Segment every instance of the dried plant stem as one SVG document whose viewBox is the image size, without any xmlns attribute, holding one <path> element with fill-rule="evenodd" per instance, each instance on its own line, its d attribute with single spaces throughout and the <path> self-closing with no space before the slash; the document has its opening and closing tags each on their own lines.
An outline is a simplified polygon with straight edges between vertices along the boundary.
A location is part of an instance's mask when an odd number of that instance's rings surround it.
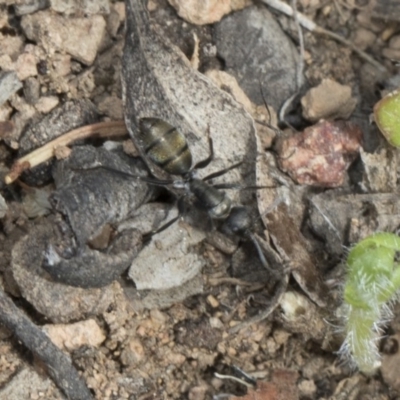
<svg viewBox="0 0 400 400">
<path fill-rule="evenodd" d="M 52 158 L 57 148 L 66 146 L 78 140 L 85 139 L 89 137 L 94 138 L 112 138 L 126 136 L 128 132 L 125 125 L 124 121 L 119 121 L 103 122 L 85 126 L 73 130 L 49 142 L 45 145 L 33 151 L 19 159 L 14 163 L 9 174 L 5 178 L 6 184 L 9 184 L 16 180 L 25 170 L 32 168 Z"/>
<path fill-rule="evenodd" d="M 85 383 L 73 365 L 70 358 L 51 342 L 48 336 L 25 316 L 19 308 L 17 308 L 10 298 L 0 288 L 0 323 L 10 330 L 15 336 L 17 340 L 23 343 L 26 347 L 40 358 L 47 367 L 47 371 L 50 376 L 57 385 L 64 393 L 68 399 L 75 400 L 89 400 L 94 398 Z"/>
<path fill-rule="evenodd" d="M 387 70 L 385 66 L 363 51 L 356 47 L 352 42 L 333 32 L 320 27 L 301 13 L 297 13 L 298 23 L 309 31 L 321 34 L 328 36 L 337 41 L 351 48 L 359 57 L 373 65 L 381 71 L 386 72 Z M 275 9 L 289 16 L 293 16 L 294 14 L 292 7 L 285 3 L 280 0 L 262 0 L 262 2 Z"/>
</svg>

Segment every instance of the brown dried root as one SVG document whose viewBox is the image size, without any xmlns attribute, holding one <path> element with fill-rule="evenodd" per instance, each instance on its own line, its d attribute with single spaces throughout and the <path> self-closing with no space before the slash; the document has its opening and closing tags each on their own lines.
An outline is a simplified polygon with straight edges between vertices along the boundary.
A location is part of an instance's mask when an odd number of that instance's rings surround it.
<svg viewBox="0 0 400 400">
<path fill-rule="evenodd" d="M 93 399 L 92 394 L 73 365 L 70 358 L 65 354 L 55 345 L 51 341 L 48 336 L 26 317 L 15 305 L 9 297 L 0 288 L 0 322 L 14 334 L 18 341 L 22 342 L 27 348 L 35 354 L 43 361 L 47 368 L 47 372 L 56 384 L 64 393 L 68 399 L 75 400 L 88 400 Z"/>
<path fill-rule="evenodd" d="M 5 183 L 9 184 L 15 181 L 24 171 L 32 168 L 52 158 L 59 149 L 79 140 L 85 139 L 89 137 L 94 138 L 113 138 L 126 136 L 128 132 L 125 125 L 124 121 L 118 121 L 102 122 L 78 128 L 71 131 L 49 142 L 43 146 L 33 151 L 19 159 L 13 164 L 9 173 L 5 178 Z"/>
</svg>

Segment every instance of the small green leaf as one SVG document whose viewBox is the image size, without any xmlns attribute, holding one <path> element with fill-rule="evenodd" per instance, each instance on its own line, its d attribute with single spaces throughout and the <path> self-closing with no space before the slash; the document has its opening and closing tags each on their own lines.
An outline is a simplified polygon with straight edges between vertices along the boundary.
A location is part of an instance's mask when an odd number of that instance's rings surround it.
<svg viewBox="0 0 400 400">
<path fill-rule="evenodd" d="M 396 90 L 383 97 L 374 107 L 374 118 L 377 125 L 383 135 L 387 140 L 390 144 L 396 147 L 400 147 L 400 90 Z"/>
<path fill-rule="evenodd" d="M 345 319 L 346 339 L 341 349 L 340 354 L 349 356 L 352 363 L 365 373 L 372 374 L 380 364 L 380 357 L 378 347 L 378 340 L 382 333 L 382 329 L 390 316 L 390 307 L 393 303 L 400 288 L 400 276 L 399 267 L 396 261 L 396 255 L 400 250 L 400 237 L 394 234 L 381 232 L 370 236 L 359 242 L 350 252 L 347 259 L 347 273 L 343 296 L 346 313 Z"/>
</svg>

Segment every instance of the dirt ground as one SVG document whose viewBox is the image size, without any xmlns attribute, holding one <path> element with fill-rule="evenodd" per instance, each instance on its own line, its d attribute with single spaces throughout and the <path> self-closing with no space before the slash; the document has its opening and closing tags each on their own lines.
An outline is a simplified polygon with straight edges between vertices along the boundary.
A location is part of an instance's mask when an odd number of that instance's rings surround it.
<svg viewBox="0 0 400 400">
<path fill-rule="evenodd" d="M 400 383 L 397 375 L 400 308 L 395 305 L 381 344 L 382 366 L 372 375 L 361 374 L 339 350 L 345 336 L 341 294 L 345 278 L 344 261 L 350 246 L 375 231 L 397 232 L 400 222 L 397 206 L 397 150 L 389 146 L 371 120 L 374 105 L 385 93 L 399 87 L 398 62 L 400 58 L 400 7 L 396 1 L 297 0 L 297 9 L 320 27 L 312 32 L 303 28 L 304 53 L 301 57 L 297 26 L 292 19 L 258 1 L 221 1 L 211 8 L 196 8 L 196 2 L 151 0 L 147 6 L 151 19 L 183 54 L 172 61 L 204 74 L 215 83 L 192 91 L 190 78 L 150 101 L 142 98 L 140 75 L 130 75 L 131 59 L 123 53 L 126 31 L 124 18 L 131 18 L 123 2 L 107 0 L 95 2 L 15 2 L 0 0 L 0 173 L 2 181 L 18 158 L 67 132 L 91 124 L 140 118 L 153 111 L 161 119 L 167 109 L 178 110 L 171 123 L 191 117 L 188 103 L 216 102 L 204 113 L 241 113 L 232 125 L 250 127 L 239 134 L 230 130 L 229 122 L 221 121 L 218 137 L 208 125 L 217 160 L 203 176 L 246 159 L 239 172 L 231 171 L 226 181 L 239 182 L 239 187 L 267 186 L 259 190 L 228 190 L 235 204 L 247 205 L 256 218 L 252 230 L 269 266 L 265 268 L 253 243 L 213 231 L 205 215 L 190 204 L 183 218 L 142 245 L 142 235 L 163 224 L 159 215 L 175 216 L 176 190 L 157 190 L 146 182 L 135 183 L 113 170 L 150 177 L 139 159 L 133 167 L 125 153 L 137 155 L 122 122 L 105 127 L 124 138 L 123 149 L 112 143 L 103 151 L 104 138 L 94 135 L 77 143 L 95 145 L 72 156 L 65 143 L 57 149 L 56 161 L 51 160 L 11 184 L 0 183 L 0 288 L 25 315 L 68 355 L 94 399 L 255 399 L 259 400 L 298 399 L 400 399 Z M 64 399 L 67 393 L 49 378 L 50 365 L 36 349 L 28 350 L 17 322 L 12 330 L 0 315 L 0 399 Z M 49 244 L 59 232 L 80 229 L 86 250 L 76 264 L 64 263 L 78 275 L 65 280 L 52 274 Z M 153 56 L 145 45 L 151 34 L 135 42 L 147 63 L 143 70 L 155 79 L 173 82 L 168 47 Z M 207 150 L 205 128 L 202 140 L 181 122 L 195 161 L 204 160 Z M 277 129 L 275 114 L 292 94 L 296 94 Z M 129 239 L 119 227 L 134 214 L 136 219 Z M 334 39 L 327 31 L 346 37 L 356 50 Z M 74 187 L 65 168 L 82 177 Z M 64 236 L 59 246 L 67 253 L 73 245 Z M 106 251 L 110 239 L 122 236 L 123 240 Z M 98 170 L 92 158 L 109 167 L 109 171 Z M 82 264 L 86 269 L 85 284 L 80 284 Z M 137 265 L 126 272 L 126 259 Z M 147 22 L 136 20 L 128 30 Z M 98 195 L 85 195 L 81 187 Z M 71 219 L 64 224 L 59 221 L 67 215 Z M 92 248 L 100 258 L 92 258 Z"/>
</svg>

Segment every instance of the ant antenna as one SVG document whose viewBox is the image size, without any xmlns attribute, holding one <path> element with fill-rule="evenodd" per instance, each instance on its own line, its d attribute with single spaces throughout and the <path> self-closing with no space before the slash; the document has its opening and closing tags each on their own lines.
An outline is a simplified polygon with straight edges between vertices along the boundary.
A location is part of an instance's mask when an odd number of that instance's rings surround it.
<svg viewBox="0 0 400 400">
<path fill-rule="evenodd" d="M 259 124 L 265 126 L 272 130 L 278 135 L 282 134 L 281 133 L 281 131 L 279 128 L 275 127 L 271 124 L 272 120 L 272 117 L 270 109 L 267 103 L 266 98 L 261 80 L 259 78 L 260 91 L 263 101 L 264 104 L 266 108 L 268 115 L 269 122 L 259 121 L 261 120 L 254 120 Z"/>
</svg>

